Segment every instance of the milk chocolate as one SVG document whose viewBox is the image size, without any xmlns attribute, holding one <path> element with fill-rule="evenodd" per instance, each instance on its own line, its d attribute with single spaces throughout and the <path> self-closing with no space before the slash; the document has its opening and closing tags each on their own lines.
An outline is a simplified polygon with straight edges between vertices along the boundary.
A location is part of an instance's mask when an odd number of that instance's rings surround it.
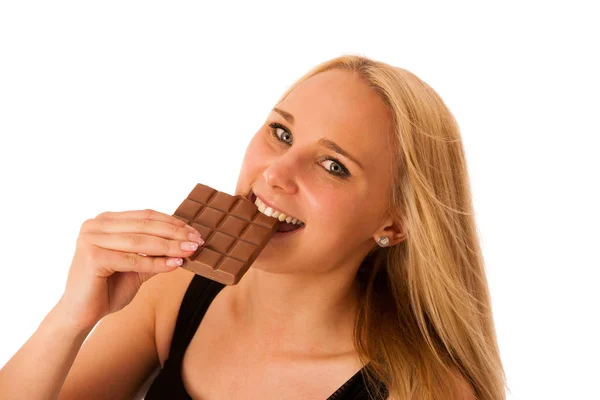
<svg viewBox="0 0 600 400">
<path fill-rule="evenodd" d="M 205 243 L 190 257 L 185 258 L 181 267 L 205 277 L 227 285 L 236 285 L 252 264 L 276 231 L 279 223 L 277 219 L 269 217 L 258 211 L 258 207 L 247 199 L 239 195 L 233 196 L 206 186 L 198 183 L 172 215 L 198 230 Z"/>
</svg>

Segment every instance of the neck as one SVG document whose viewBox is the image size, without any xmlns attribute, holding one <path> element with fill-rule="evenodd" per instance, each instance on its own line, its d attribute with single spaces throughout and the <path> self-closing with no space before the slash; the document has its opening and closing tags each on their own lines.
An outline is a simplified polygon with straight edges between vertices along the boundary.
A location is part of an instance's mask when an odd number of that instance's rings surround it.
<svg viewBox="0 0 600 400">
<path fill-rule="evenodd" d="M 354 276 L 341 268 L 319 274 L 305 275 L 273 273 L 251 267 L 240 283 L 232 288 L 233 308 L 241 330 L 251 338 L 277 351 L 293 352 L 342 353 L 354 351 L 353 336 L 358 300 L 358 290 Z"/>
</svg>

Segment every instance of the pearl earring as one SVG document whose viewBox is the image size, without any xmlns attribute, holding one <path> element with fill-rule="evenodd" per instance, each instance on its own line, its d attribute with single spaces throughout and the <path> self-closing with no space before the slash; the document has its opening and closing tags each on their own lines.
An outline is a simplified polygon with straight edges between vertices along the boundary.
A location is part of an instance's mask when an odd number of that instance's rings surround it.
<svg viewBox="0 0 600 400">
<path fill-rule="evenodd" d="M 385 236 L 382 236 L 378 238 L 377 242 L 380 247 L 384 247 L 388 246 L 389 242 L 389 238 Z"/>
</svg>

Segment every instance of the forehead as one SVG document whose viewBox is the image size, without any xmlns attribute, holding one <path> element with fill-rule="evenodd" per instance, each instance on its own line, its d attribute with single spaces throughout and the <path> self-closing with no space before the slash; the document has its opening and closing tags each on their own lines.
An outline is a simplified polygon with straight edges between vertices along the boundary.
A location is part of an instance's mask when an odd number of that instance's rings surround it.
<svg viewBox="0 0 600 400">
<path fill-rule="evenodd" d="M 296 140 L 308 139 L 316 141 L 323 137 L 332 140 L 361 161 L 366 170 L 375 160 L 381 159 L 384 154 L 389 152 L 390 116 L 384 102 L 373 89 L 351 72 L 339 70 L 331 70 L 312 77 L 295 88 L 277 107 L 294 115 L 295 121 L 293 130 L 297 133 Z"/>
</svg>

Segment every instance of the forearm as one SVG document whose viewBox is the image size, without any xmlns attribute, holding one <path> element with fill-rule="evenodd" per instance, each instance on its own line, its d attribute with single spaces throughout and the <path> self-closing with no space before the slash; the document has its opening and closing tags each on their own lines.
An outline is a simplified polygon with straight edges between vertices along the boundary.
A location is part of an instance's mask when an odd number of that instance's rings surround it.
<svg viewBox="0 0 600 400">
<path fill-rule="evenodd" d="M 71 323 L 57 304 L 48 314 L 41 323 L 36 331 L 0 371 L 0 399 L 18 399 L 39 400 L 57 399 L 61 388 L 82 344 L 92 329 L 78 327 Z"/>
</svg>

